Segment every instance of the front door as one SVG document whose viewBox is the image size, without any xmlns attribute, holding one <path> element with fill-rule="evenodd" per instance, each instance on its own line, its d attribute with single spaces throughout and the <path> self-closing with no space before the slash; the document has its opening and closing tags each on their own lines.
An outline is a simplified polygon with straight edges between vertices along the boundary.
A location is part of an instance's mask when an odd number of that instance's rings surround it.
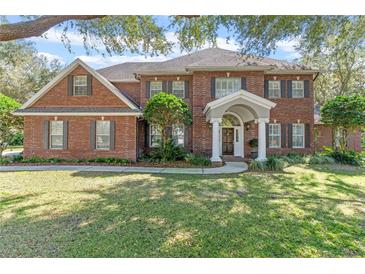
<svg viewBox="0 0 365 274">
<path fill-rule="evenodd" d="M 222 154 L 224 154 L 233 155 L 234 149 L 234 129 L 232 128 L 222 128 Z"/>
</svg>

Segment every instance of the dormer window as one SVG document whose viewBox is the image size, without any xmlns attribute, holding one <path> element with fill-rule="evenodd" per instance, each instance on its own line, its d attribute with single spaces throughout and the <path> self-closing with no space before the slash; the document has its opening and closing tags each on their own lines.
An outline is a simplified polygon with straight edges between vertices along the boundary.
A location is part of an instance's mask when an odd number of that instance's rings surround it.
<svg viewBox="0 0 365 274">
<path fill-rule="evenodd" d="M 87 80 L 87 75 L 75 75 L 73 81 L 73 95 L 76 96 L 86 96 L 88 95 Z"/>
</svg>

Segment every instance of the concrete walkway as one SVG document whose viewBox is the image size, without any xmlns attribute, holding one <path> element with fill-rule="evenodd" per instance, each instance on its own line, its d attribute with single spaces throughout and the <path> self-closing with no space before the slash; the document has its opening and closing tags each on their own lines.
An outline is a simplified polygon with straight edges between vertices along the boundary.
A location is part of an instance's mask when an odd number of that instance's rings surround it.
<svg viewBox="0 0 365 274">
<path fill-rule="evenodd" d="M 166 174 L 221 174 L 240 173 L 246 171 L 248 168 L 247 164 L 243 162 L 226 162 L 225 166 L 213 168 L 169 168 L 147 167 L 109 166 L 105 166 L 65 165 L 60 165 L 18 166 L 0 166 L 0 171 L 66 171 L 71 171 L 94 172 L 106 172 L 129 173 L 143 173 Z"/>
</svg>

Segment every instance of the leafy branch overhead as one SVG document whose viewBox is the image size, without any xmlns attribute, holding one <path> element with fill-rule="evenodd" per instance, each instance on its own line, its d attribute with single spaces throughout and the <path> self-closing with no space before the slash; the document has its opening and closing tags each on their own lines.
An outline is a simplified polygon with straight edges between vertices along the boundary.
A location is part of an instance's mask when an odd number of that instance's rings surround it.
<svg viewBox="0 0 365 274">
<path fill-rule="evenodd" d="M 153 55 L 160 54 L 169 54 L 175 44 L 165 36 L 169 32 L 175 33 L 178 45 L 182 51 L 190 51 L 196 48 L 200 48 L 207 44 L 216 45 L 218 32 L 226 30 L 225 38 L 236 42 L 240 48 L 242 53 L 248 54 L 267 55 L 276 50 L 278 41 L 294 39 L 299 39 L 299 46 L 303 51 L 319 53 L 326 42 L 330 37 L 338 41 L 352 34 L 351 44 L 364 44 L 365 34 L 365 19 L 361 16 L 180 16 L 169 16 L 169 26 L 163 26 L 152 16 L 50 16 L 24 17 L 24 22 L 14 23 L 3 23 L 0 27 L 0 41 L 6 41 L 42 35 L 49 29 L 55 26 L 62 28 L 63 32 L 61 39 L 66 47 L 71 51 L 71 43 L 69 37 L 71 31 L 81 35 L 86 51 L 106 52 L 110 54 L 121 54 L 128 50 L 134 53 L 140 53 Z"/>
</svg>

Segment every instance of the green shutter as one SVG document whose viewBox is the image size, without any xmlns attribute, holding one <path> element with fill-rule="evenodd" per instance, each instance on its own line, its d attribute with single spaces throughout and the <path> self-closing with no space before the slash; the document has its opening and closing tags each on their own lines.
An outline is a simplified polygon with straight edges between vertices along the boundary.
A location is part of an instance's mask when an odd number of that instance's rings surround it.
<svg viewBox="0 0 365 274">
<path fill-rule="evenodd" d="M 69 75 L 68 78 L 68 96 L 73 96 L 73 77 L 74 79 L 73 75 Z"/>
<path fill-rule="evenodd" d="M 268 86 L 268 80 L 264 80 L 264 98 L 268 98 L 269 97 Z"/>
<path fill-rule="evenodd" d="M 87 75 L 87 95 L 90 96 L 92 95 L 92 75 L 88 74 L 90 75 Z"/>
<path fill-rule="evenodd" d="M 245 77 L 241 77 L 241 89 L 246 90 L 247 90 L 246 79 Z"/>
<path fill-rule="evenodd" d="M 266 139 L 266 147 L 269 148 L 269 123 L 266 123 L 265 125 L 266 131 L 265 129 Z"/>
<path fill-rule="evenodd" d="M 292 80 L 288 80 L 287 83 L 287 96 L 288 98 L 292 98 Z"/>
<path fill-rule="evenodd" d="M 284 148 L 286 147 L 286 124 L 281 124 L 281 147 Z"/>
<path fill-rule="evenodd" d="M 49 149 L 49 121 L 47 120 L 45 121 L 43 121 L 43 148 L 45 149 Z"/>
<path fill-rule="evenodd" d="M 292 134 L 293 136 L 292 131 L 292 124 L 288 124 L 288 148 L 292 148 L 292 136 L 293 138 Z"/>
<path fill-rule="evenodd" d="M 168 93 L 172 93 L 172 88 L 173 82 L 172 81 L 168 81 L 167 84 L 167 91 Z"/>
<path fill-rule="evenodd" d="M 91 150 L 95 150 L 96 146 L 96 121 L 91 121 L 90 124 L 90 148 Z"/>
<path fill-rule="evenodd" d="M 63 149 L 68 149 L 68 121 L 63 121 Z"/>
<path fill-rule="evenodd" d="M 115 121 L 110 121 L 110 150 L 114 150 L 115 148 L 115 123 L 116 125 Z"/>
<path fill-rule="evenodd" d="M 304 96 L 305 98 L 309 98 L 309 80 L 305 80 L 304 83 Z"/>
<path fill-rule="evenodd" d="M 214 98 L 215 98 L 216 94 L 216 84 L 215 77 L 212 77 L 211 80 L 211 97 Z"/>
<path fill-rule="evenodd" d="M 167 81 L 163 81 L 162 84 L 162 92 L 163 92 L 167 93 L 168 91 Z"/>
<path fill-rule="evenodd" d="M 285 98 L 286 97 L 285 90 L 286 86 L 286 82 L 285 80 L 281 80 L 280 87 L 281 85 L 281 98 Z"/>
<path fill-rule="evenodd" d="M 306 148 L 310 148 L 310 124 L 305 124 L 305 146 Z"/>
<path fill-rule="evenodd" d="M 184 84 L 185 94 L 185 98 L 189 98 L 189 81 L 187 80 L 185 80 Z"/>
<path fill-rule="evenodd" d="M 146 98 L 150 98 L 150 81 L 146 81 Z"/>
</svg>

